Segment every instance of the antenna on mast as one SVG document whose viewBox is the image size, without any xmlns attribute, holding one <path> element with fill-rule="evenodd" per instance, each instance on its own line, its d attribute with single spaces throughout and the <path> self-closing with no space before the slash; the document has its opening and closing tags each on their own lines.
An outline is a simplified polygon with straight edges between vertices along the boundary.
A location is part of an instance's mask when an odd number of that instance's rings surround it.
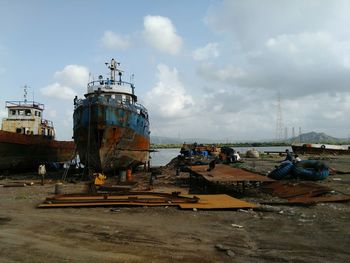
<svg viewBox="0 0 350 263">
<path fill-rule="evenodd" d="M 118 62 L 113 58 L 112 58 L 110 63 L 106 62 L 105 64 L 110 70 L 110 77 L 113 84 L 115 81 L 115 76 L 116 76 L 115 72 L 117 71 L 119 76 L 119 83 L 121 83 L 122 79 L 121 81 L 122 72 L 124 72 L 116 67 L 120 65 L 120 62 Z"/>
<path fill-rule="evenodd" d="M 105 64 L 110 70 L 110 76 L 112 83 L 115 81 L 115 72 L 117 71 L 119 72 L 119 76 L 121 75 L 121 71 L 117 68 L 117 64 L 119 67 L 120 63 L 118 62 L 113 58 L 112 58 L 110 63 L 106 62 Z"/>
<path fill-rule="evenodd" d="M 27 102 L 27 85 L 24 85 L 23 90 L 24 88 L 24 102 Z"/>
<path fill-rule="evenodd" d="M 32 89 L 32 87 L 31 87 L 26 84 L 22 87 L 23 89 L 24 94 L 23 92 L 23 94 L 24 102 L 27 103 L 28 99 L 28 89 Z M 34 90 L 33 88 L 32 94 L 33 100 L 32 100 L 34 103 Z"/>
</svg>

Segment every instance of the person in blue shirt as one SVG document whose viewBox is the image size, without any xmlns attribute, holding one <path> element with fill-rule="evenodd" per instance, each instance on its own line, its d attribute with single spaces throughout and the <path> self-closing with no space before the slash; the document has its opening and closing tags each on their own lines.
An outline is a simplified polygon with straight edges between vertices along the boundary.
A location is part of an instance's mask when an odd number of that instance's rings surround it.
<svg viewBox="0 0 350 263">
<path fill-rule="evenodd" d="M 289 150 L 287 148 L 286 151 L 286 157 L 284 161 L 291 161 L 292 162 L 293 161 L 293 157 Z"/>
</svg>

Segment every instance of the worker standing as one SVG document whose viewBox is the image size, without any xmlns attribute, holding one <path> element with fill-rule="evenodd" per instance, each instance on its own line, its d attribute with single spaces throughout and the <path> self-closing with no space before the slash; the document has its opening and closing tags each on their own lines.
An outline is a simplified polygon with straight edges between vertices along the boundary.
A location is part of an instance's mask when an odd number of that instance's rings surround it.
<svg viewBox="0 0 350 263">
<path fill-rule="evenodd" d="M 41 175 L 41 185 L 44 185 L 44 178 L 46 174 L 46 169 L 45 164 L 41 164 L 40 166 L 39 164 L 38 173 L 40 177 Z"/>
<path fill-rule="evenodd" d="M 154 186 L 154 183 L 157 178 L 156 174 L 152 172 L 151 171 L 149 182 L 149 190 L 153 190 Z"/>
<path fill-rule="evenodd" d="M 293 157 L 289 150 L 290 149 L 286 149 L 285 153 L 286 151 L 286 157 L 284 161 L 288 161 L 293 162 Z"/>
</svg>

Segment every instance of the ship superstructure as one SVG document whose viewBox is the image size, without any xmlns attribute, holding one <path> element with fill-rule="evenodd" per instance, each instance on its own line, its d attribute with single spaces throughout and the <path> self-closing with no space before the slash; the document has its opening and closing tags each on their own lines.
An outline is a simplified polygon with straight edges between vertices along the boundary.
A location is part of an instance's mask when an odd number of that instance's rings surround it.
<svg viewBox="0 0 350 263">
<path fill-rule="evenodd" d="M 3 119 L 2 124 L 2 130 L 5 131 L 21 134 L 32 135 L 40 135 L 52 138 L 56 137 L 52 121 L 47 120 L 43 118 L 44 105 L 33 101 L 24 101 L 6 101 L 6 107 L 8 111 L 8 117 Z"/>
</svg>

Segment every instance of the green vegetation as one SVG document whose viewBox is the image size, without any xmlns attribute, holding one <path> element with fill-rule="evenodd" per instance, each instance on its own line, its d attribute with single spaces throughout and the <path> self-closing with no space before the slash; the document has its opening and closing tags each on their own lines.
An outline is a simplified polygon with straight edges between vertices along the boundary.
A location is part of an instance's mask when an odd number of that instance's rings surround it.
<svg viewBox="0 0 350 263">
<path fill-rule="evenodd" d="M 181 148 L 182 146 L 182 144 L 151 144 L 150 148 L 153 149 L 161 149 L 176 148 Z"/>
<path fill-rule="evenodd" d="M 290 146 L 290 143 L 288 142 L 246 142 L 244 143 L 224 143 L 208 144 L 204 143 L 202 144 L 209 145 L 214 145 L 218 147 L 226 146 L 227 147 L 262 147 L 281 146 Z M 181 148 L 182 146 L 182 144 L 151 144 L 151 148 L 153 149 L 157 149 L 176 148 Z"/>
<path fill-rule="evenodd" d="M 281 141 L 256 142 L 226 143 L 213 143 L 208 139 L 198 139 L 196 143 L 210 145 L 214 144 L 219 147 L 223 146 L 232 147 L 263 147 L 286 146 L 290 146 L 293 142 L 316 143 L 324 144 L 343 145 L 350 145 L 350 138 L 336 138 L 328 135 L 324 133 L 311 132 L 305 133 L 293 138 L 291 138 Z M 151 146 L 153 149 L 168 148 L 181 148 L 182 144 L 177 140 L 173 138 L 163 137 L 153 137 Z M 190 142 L 194 142 L 194 139 L 185 139 L 184 141 Z"/>
<path fill-rule="evenodd" d="M 204 143 L 202 144 L 210 145 L 214 145 L 218 147 L 226 146 L 227 147 L 265 147 L 290 146 L 292 142 L 290 141 L 280 141 L 276 142 L 254 142 L 232 143 L 220 143 L 210 144 Z M 339 140 L 328 140 L 316 142 L 309 141 L 311 142 L 308 143 L 334 144 L 332 145 L 350 145 L 350 140 L 346 139 L 342 140 L 337 139 Z M 183 144 L 151 144 L 151 149 L 158 149 L 177 148 L 181 148 Z M 199 144 L 202 142 L 198 142 Z"/>
</svg>

